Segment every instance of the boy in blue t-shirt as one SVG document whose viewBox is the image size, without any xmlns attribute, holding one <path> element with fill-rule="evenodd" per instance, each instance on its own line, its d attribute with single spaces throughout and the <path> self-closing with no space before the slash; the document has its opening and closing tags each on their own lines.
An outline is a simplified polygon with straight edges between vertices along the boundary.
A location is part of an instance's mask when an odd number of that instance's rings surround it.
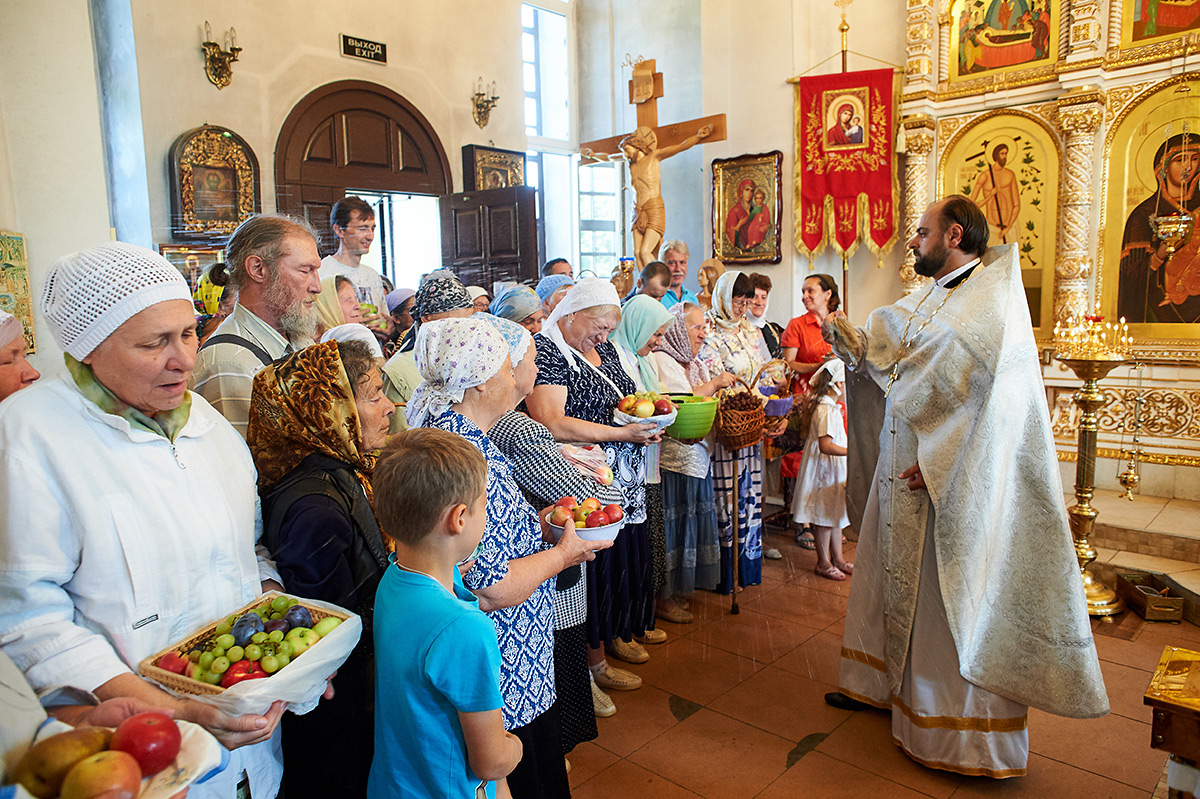
<svg viewBox="0 0 1200 799">
<path fill-rule="evenodd" d="M 468 799 L 484 792 L 488 797 L 509 795 L 504 779 L 522 758 L 522 743 L 503 728 L 499 687 L 500 656 L 493 623 L 479 610 L 476 597 L 464 588 L 456 565 L 473 553 L 485 532 L 487 464 L 479 450 L 454 433 L 421 427 L 398 434 L 386 447 L 373 473 L 375 508 L 381 527 L 395 542 L 395 562 L 390 564 L 377 589 L 374 622 L 376 673 L 375 752 L 369 778 L 368 798 L 413 797 Z"/>
</svg>

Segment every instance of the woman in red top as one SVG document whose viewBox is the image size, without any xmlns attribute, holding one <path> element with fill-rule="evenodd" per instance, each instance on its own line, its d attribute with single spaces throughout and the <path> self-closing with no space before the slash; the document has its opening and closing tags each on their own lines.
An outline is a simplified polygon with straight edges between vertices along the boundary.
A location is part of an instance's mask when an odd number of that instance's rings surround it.
<svg viewBox="0 0 1200 799">
<path fill-rule="evenodd" d="M 800 394 L 807 389 L 809 375 L 819 367 L 832 348 L 821 337 L 821 326 L 827 316 L 839 307 L 840 299 L 836 283 L 830 275 L 818 273 L 811 275 L 804 281 L 802 289 L 802 301 L 808 313 L 791 320 L 781 338 L 782 356 L 787 361 L 790 368 L 799 375 L 793 385 L 793 393 Z"/>
</svg>

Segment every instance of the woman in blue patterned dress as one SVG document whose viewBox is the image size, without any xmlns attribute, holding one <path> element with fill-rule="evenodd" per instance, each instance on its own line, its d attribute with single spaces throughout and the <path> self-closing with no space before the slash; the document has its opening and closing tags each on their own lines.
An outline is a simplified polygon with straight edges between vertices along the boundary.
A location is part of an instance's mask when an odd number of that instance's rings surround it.
<svg viewBox="0 0 1200 799">
<path fill-rule="evenodd" d="M 552 533 L 523 496 L 512 475 L 510 464 L 487 437 L 487 431 L 516 404 L 515 380 L 509 346 L 487 319 L 442 319 L 421 326 L 414 351 L 423 379 L 407 405 L 409 427 L 433 427 L 456 433 L 479 448 L 488 461 L 487 520 L 484 536 L 462 580 L 480 599 L 480 608 L 489 613 L 495 627 L 502 659 L 500 681 L 505 727 L 523 741 L 523 759 L 507 779 L 514 799 L 569 796 L 557 710 L 553 655 L 553 580 L 561 570 L 594 558 L 594 551 L 609 546 L 608 542 L 582 542 L 570 525 L 555 545 Z"/>
<path fill-rule="evenodd" d="M 606 451 L 616 485 L 622 489 L 627 522 L 610 550 L 600 554 L 587 569 L 589 660 L 595 682 L 603 688 L 629 691 L 641 687 L 641 677 L 606 664 L 604 646 L 614 655 L 633 662 L 645 662 L 650 657 L 634 639 L 653 626 L 654 603 L 651 568 L 652 564 L 645 500 L 645 445 L 660 440 L 654 424 L 613 425 L 613 411 L 620 398 L 636 390 L 607 336 L 620 321 L 619 298 L 611 283 L 593 277 L 579 281 L 566 295 L 543 325 L 543 332 L 536 337 L 538 375 L 535 388 L 526 401 L 529 415 L 547 427 L 559 442 L 598 442 Z"/>
</svg>

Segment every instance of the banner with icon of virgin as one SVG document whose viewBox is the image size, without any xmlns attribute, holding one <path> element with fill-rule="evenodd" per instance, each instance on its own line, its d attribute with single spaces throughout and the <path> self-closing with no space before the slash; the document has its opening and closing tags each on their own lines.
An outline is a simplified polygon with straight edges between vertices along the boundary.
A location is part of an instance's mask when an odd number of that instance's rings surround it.
<svg viewBox="0 0 1200 799">
<path fill-rule="evenodd" d="M 796 246 L 800 253 L 811 258 L 828 244 L 841 255 L 852 255 L 861 238 L 875 255 L 880 255 L 894 244 L 897 228 L 895 151 L 895 79 L 893 69 L 883 69 L 800 78 L 795 91 L 795 131 L 796 143 L 794 205 Z"/>
</svg>

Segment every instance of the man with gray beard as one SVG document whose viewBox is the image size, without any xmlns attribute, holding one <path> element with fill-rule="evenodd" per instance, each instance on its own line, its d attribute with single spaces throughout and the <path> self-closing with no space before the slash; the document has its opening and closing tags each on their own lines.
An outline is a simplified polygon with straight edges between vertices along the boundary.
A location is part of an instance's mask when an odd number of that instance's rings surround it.
<svg viewBox="0 0 1200 799">
<path fill-rule="evenodd" d="M 209 275 L 215 285 L 233 285 L 239 293 L 236 307 L 200 349 L 193 376 L 192 389 L 205 398 L 245 437 L 253 377 L 265 365 L 293 351 L 313 344 L 317 321 L 315 299 L 322 289 L 318 274 L 320 262 L 314 231 L 303 221 L 283 215 L 255 215 L 240 224 L 225 248 L 225 263 L 215 265 Z"/>
</svg>

